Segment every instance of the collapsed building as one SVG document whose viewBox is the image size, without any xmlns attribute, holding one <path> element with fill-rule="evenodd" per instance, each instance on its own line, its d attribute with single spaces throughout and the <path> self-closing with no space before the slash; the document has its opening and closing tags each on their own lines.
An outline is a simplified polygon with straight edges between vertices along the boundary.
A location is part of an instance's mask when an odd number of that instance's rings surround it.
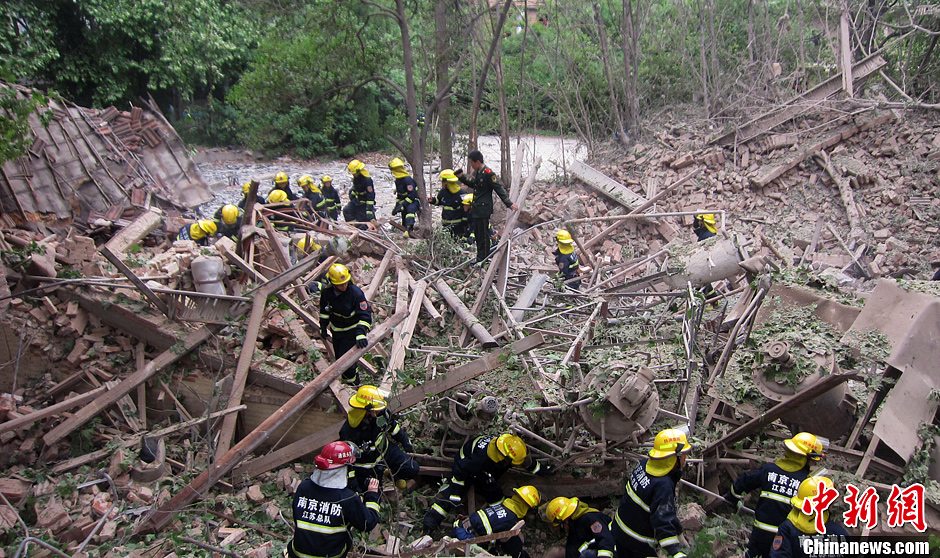
<svg viewBox="0 0 940 558">
<path fill-rule="evenodd" d="M 609 163 L 570 162 L 561 183 L 535 185 L 535 170 L 522 177 L 524 146 L 518 149 L 509 191 L 522 210 L 505 215 L 496 252 L 483 269 L 474 270 L 460 244 L 442 234 L 409 241 L 383 222 L 368 231 L 315 217 L 298 206 L 248 206 L 239 242 L 223 238 L 207 248 L 174 239 L 182 211 L 208 201 L 208 190 L 178 139 L 156 110 L 96 111 L 53 102 L 54 127 L 33 122 L 37 139 L 27 155 L 4 165 L 0 342 L 0 442 L 4 447 L 0 521 L 12 548 L 39 545 L 51 554 L 99 549 L 102 555 L 169 556 L 176 550 L 164 540 L 140 537 L 171 528 L 181 542 L 212 553 L 266 556 L 288 535 L 277 505 L 307 470 L 305 458 L 337 437 L 352 393 L 337 379 L 356 360 L 375 384 L 390 392 L 389 408 L 405 416 L 428 484 L 448 471 L 449 459 L 468 435 L 501 429 L 520 434 L 534 453 L 562 469 L 551 481 L 530 480 L 545 494 L 601 499 L 620 494 L 630 461 L 646 452 L 651 433 L 666 425 L 687 424 L 697 451 L 683 492 L 684 520 L 694 533 L 739 470 L 768 459 L 763 449 L 799 430 L 818 432 L 832 440 L 826 465 L 831 475 L 886 491 L 894 483 L 925 482 L 931 506 L 937 505 L 936 388 L 931 366 L 940 356 L 940 291 L 933 282 L 890 278 L 918 273 L 911 259 L 931 256 L 918 234 L 937 235 L 936 161 L 940 160 L 940 130 L 875 107 L 844 111 L 856 101 L 833 101 L 839 87 L 827 83 L 723 136 L 708 137 L 663 131 Z M 334 362 L 322 342 L 308 285 L 336 260 L 346 263 L 376 309 L 376 324 L 366 349 L 354 349 Z M 386 495 L 399 513 L 365 541 L 369 554 L 400 555 L 426 493 L 412 501 L 389 488 Z M 551 236 L 561 226 L 572 232 L 584 265 L 581 290 L 565 289 L 550 258 Z M 718 216 L 720 234 L 696 243 L 687 225 L 701 212 Z M 296 252 L 283 224 L 324 248 L 311 255 Z M 879 60 L 865 60 L 854 74 L 859 81 L 878 69 Z M 896 225 L 883 216 L 901 212 L 909 221 Z"/>
</svg>

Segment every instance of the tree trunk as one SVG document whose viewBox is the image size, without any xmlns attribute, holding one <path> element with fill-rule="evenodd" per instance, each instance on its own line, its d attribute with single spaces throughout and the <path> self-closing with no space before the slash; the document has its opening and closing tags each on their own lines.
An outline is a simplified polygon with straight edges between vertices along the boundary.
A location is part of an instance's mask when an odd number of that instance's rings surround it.
<svg viewBox="0 0 940 558">
<path fill-rule="evenodd" d="M 512 167 L 510 147 L 510 137 L 508 112 L 503 72 L 501 61 L 501 57 L 498 52 L 495 58 L 495 67 L 497 82 L 500 139 L 501 175 L 504 181 L 512 175 Z"/>
<path fill-rule="evenodd" d="M 436 86 L 438 91 L 444 90 L 448 83 L 448 69 L 451 58 L 450 53 L 449 35 L 447 27 L 449 1 L 439 0 L 435 4 L 434 10 L 435 26 L 435 56 Z M 440 146 L 440 160 L 442 168 L 453 168 L 453 134 L 450 113 L 449 94 L 441 100 L 438 106 L 437 116 Z"/>
<path fill-rule="evenodd" d="M 623 9 L 622 26 L 621 32 L 624 70 L 623 74 L 624 84 L 625 124 L 628 130 L 632 130 L 638 126 L 639 118 L 638 78 L 639 60 L 639 44 L 640 30 L 642 23 L 638 21 L 639 7 L 635 11 L 633 0 L 622 0 Z"/>
<path fill-rule="evenodd" d="M 617 86 L 618 80 L 614 79 L 606 29 L 606 25 L 600 11 L 599 3 L 595 0 L 593 7 L 595 23 L 597 28 L 598 36 L 605 76 L 608 83 L 607 87 L 610 105 L 610 110 L 613 114 L 612 126 L 620 141 L 626 141 L 626 136 L 622 114 L 621 105 L 617 93 Z"/>
<path fill-rule="evenodd" d="M 493 36 L 488 51 L 481 68 L 478 82 L 475 87 L 471 107 L 468 144 L 468 152 L 477 149 L 477 142 L 479 133 L 478 128 L 478 116 L 483 93 L 489 68 L 492 62 L 496 49 L 500 42 L 502 30 L 504 24 L 510 7 L 512 4 L 512 0 L 506 0 L 501 9 L 498 20 L 493 30 Z"/>
</svg>

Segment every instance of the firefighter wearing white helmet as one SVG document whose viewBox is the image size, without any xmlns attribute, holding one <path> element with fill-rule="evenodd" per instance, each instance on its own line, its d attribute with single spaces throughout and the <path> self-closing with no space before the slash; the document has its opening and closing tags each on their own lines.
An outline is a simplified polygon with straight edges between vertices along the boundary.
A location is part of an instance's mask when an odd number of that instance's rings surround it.
<svg viewBox="0 0 940 558">
<path fill-rule="evenodd" d="M 358 447 L 346 441 L 335 441 L 325 445 L 314 461 L 316 468 L 309 477 L 301 481 L 294 494 L 292 504 L 294 527 L 294 535 L 286 550 L 286 556 L 293 558 L 327 557 L 340 558 L 345 557 L 352 547 L 351 528 L 367 534 L 379 523 L 379 483 L 376 478 L 370 483 L 362 497 L 347 486 L 347 468 L 357 461 Z"/>
<path fill-rule="evenodd" d="M 771 546 L 779 526 L 786 518 L 790 510 L 790 498 L 795 495 L 801 482 L 809 475 L 810 464 L 821 459 L 829 445 L 828 439 L 807 432 L 800 432 L 791 438 L 783 441 L 785 455 L 771 463 L 766 463 L 737 477 L 725 499 L 739 507 L 747 493 L 760 489 L 759 499 L 755 507 L 755 517 L 747 548 L 746 556 L 753 558 L 759 557 L 766 558 L 770 555 Z"/>
<path fill-rule="evenodd" d="M 790 500 L 790 508 L 786 519 L 781 523 L 773 540 L 769 556 L 771 558 L 802 558 L 815 555 L 804 552 L 805 545 L 811 539 L 822 541 L 840 542 L 847 540 L 848 534 L 843 524 L 836 519 L 831 519 L 828 510 L 823 512 L 822 523 L 825 528 L 825 534 L 820 533 L 817 529 L 816 521 L 818 512 L 814 510 L 808 514 L 803 511 L 804 501 L 816 497 L 821 486 L 828 490 L 834 488 L 834 483 L 830 478 L 822 476 L 814 476 L 805 478 L 800 484 L 796 493 Z"/>
<path fill-rule="evenodd" d="M 396 415 L 389 411 L 386 400 L 387 394 L 374 385 L 362 385 L 349 400 L 350 410 L 340 432 L 340 438 L 354 443 L 360 448 L 361 454 L 357 462 L 350 470 L 350 480 L 353 488 L 360 491 L 364 490 L 371 478 L 382 479 L 386 469 L 390 470 L 392 477 L 400 489 L 414 489 L 419 472 L 419 464 L 408 454 L 414 451 L 407 432 L 399 423 Z"/>
<path fill-rule="evenodd" d="M 686 557 L 685 546 L 680 539 L 682 528 L 677 515 L 675 489 L 681 478 L 681 472 L 691 447 L 684 428 L 669 428 L 659 432 L 655 437 L 648 459 L 643 459 L 632 472 L 626 484 L 626 494 L 622 497 L 614 518 L 613 529 L 619 558 L 657 556 L 656 547 L 661 547 L 670 558 L 682 558 Z"/>
<path fill-rule="evenodd" d="M 519 467 L 533 474 L 546 475 L 554 473 L 554 466 L 550 464 L 542 464 L 529 456 L 526 445 L 519 436 L 509 433 L 498 435 L 483 435 L 467 441 L 453 461 L 451 475 L 440 488 L 433 504 L 426 512 L 423 520 L 424 534 L 428 535 L 439 526 L 449 513 L 453 512 L 461 506 L 468 487 L 475 486 L 476 494 L 490 504 L 498 502 L 504 497 L 499 484 L 500 477 L 512 467 Z"/>
<path fill-rule="evenodd" d="M 565 548 L 552 547 L 543 556 L 547 558 L 614 558 L 615 544 L 612 532 L 610 531 L 611 517 L 575 497 L 571 498 L 560 496 L 553 499 L 547 504 L 545 512 L 546 519 L 553 525 L 562 525 L 567 531 Z"/>
<path fill-rule="evenodd" d="M 368 344 L 366 336 L 372 325 L 372 308 L 361 288 L 352 283 L 349 269 L 344 264 L 334 263 L 326 273 L 330 284 L 320 292 L 320 327 L 322 339 L 327 342 L 331 337 L 335 357 L 338 358 L 354 347 L 365 348 Z M 343 372 L 342 379 L 345 383 L 358 384 L 359 380 L 357 366 L 355 363 Z"/>
<path fill-rule="evenodd" d="M 529 511 L 538 507 L 541 501 L 541 495 L 535 486 L 527 485 L 512 489 L 513 494 L 499 502 L 485 507 L 472 514 L 469 518 L 458 520 L 454 523 L 454 536 L 460 540 L 465 540 L 476 537 L 494 534 L 511 530 L 516 523 L 525 518 Z M 485 548 L 494 555 L 516 558 L 528 558 L 529 555 L 524 548 L 522 537 L 517 534 L 506 539 L 487 544 Z"/>
<path fill-rule="evenodd" d="M 397 157 L 390 160 L 388 166 L 395 179 L 396 197 L 396 203 L 392 213 L 394 215 L 401 213 L 402 225 L 406 230 L 405 237 L 409 237 L 413 229 L 420 210 L 420 203 L 418 198 L 417 185 L 414 179 L 408 172 L 403 160 Z"/>
<path fill-rule="evenodd" d="M 347 166 L 347 170 L 352 176 L 352 188 L 349 193 L 350 200 L 343 209 L 344 219 L 349 222 L 355 222 L 357 227 L 364 231 L 369 227 L 365 223 L 375 220 L 375 191 L 373 181 L 363 162 L 354 158 Z"/>
</svg>

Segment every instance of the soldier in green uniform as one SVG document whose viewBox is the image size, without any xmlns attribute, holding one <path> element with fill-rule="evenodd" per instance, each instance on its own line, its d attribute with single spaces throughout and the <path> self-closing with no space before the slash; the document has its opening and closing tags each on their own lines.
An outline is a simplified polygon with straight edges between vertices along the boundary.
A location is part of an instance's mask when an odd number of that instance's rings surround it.
<svg viewBox="0 0 940 558">
<path fill-rule="evenodd" d="M 488 257 L 490 250 L 489 220 L 493 210 L 493 195 L 494 190 L 508 209 L 518 210 L 518 206 L 511 201 L 507 192 L 500 182 L 498 177 L 490 168 L 485 165 L 482 153 L 476 149 L 468 154 L 470 165 L 473 172 L 468 179 L 461 170 L 455 171 L 460 181 L 475 191 L 470 214 L 469 230 L 474 232 L 477 250 L 476 262 L 481 263 Z"/>
</svg>

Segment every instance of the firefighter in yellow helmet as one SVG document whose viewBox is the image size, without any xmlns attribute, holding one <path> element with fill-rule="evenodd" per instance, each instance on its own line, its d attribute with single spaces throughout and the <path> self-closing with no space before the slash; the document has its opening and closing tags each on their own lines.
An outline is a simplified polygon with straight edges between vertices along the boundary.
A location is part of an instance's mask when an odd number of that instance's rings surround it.
<svg viewBox="0 0 940 558">
<path fill-rule="evenodd" d="M 575 243 L 569 231 L 563 229 L 557 231 L 555 236 L 557 247 L 554 254 L 555 258 L 555 262 L 565 286 L 574 290 L 579 290 L 581 285 L 581 281 L 579 277 L 579 272 L 580 264 L 578 256 L 575 250 Z"/>
<path fill-rule="evenodd" d="M 302 191 L 302 196 L 309 201 L 311 206 L 316 214 L 321 217 L 327 217 L 326 206 L 326 202 L 319 187 L 314 179 L 309 175 L 304 175 L 299 178 L 297 182 Z"/>
<path fill-rule="evenodd" d="M 547 520 L 554 525 L 563 525 L 568 532 L 564 549 L 557 548 L 549 549 L 545 556 L 572 558 L 613 558 L 615 550 L 614 536 L 610 530 L 611 518 L 607 515 L 574 497 L 569 498 L 560 496 L 553 499 L 548 503 L 545 512 Z"/>
<path fill-rule="evenodd" d="M 405 237 L 411 236 L 417 217 L 420 212 L 420 203 L 418 197 L 417 185 L 414 179 L 408 172 L 403 160 L 396 157 L 391 160 L 388 165 L 395 179 L 396 197 L 396 203 L 392 213 L 394 215 L 400 212 L 402 216 L 402 225 L 406 230 Z"/>
<path fill-rule="evenodd" d="M 466 234 L 467 214 L 463 211 L 460 181 L 452 169 L 445 169 L 439 174 L 442 184 L 441 189 L 433 199 L 428 201 L 432 204 L 442 206 L 441 221 L 444 228 L 455 238 L 463 238 Z"/>
<path fill-rule="evenodd" d="M 365 348 L 368 344 L 366 335 L 373 326 L 372 307 L 361 288 L 352 283 L 349 269 L 343 264 L 336 263 L 331 265 L 327 273 L 329 285 L 320 292 L 320 324 L 321 336 L 325 342 L 332 340 L 334 354 L 337 359 L 354 347 Z M 355 363 L 343 372 L 342 381 L 351 384 L 359 384 L 357 365 Z"/>
<path fill-rule="evenodd" d="M 279 190 L 284 192 L 287 200 L 292 201 L 299 199 L 297 195 L 292 190 L 290 187 L 290 180 L 288 175 L 282 171 L 275 174 L 273 191 Z M 270 199 L 270 192 L 269 197 Z"/>
<path fill-rule="evenodd" d="M 414 488 L 419 472 L 419 464 L 408 454 L 414 451 L 408 435 L 404 428 L 399 424 L 397 416 L 389 411 L 386 399 L 387 394 L 374 385 L 362 385 L 349 400 L 350 410 L 340 432 L 340 439 L 353 442 L 360 448 L 361 454 L 356 463 L 350 470 L 350 484 L 353 489 L 363 492 L 371 478 L 382 479 L 387 468 L 400 489 Z"/>
<path fill-rule="evenodd" d="M 457 520 L 454 524 L 454 536 L 460 540 L 465 540 L 473 538 L 511 530 L 517 522 L 525 518 L 531 509 L 537 508 L 541 501 L 541 496 L 536 487 L 529 485 L 513 488 L 511 496 L 497 503 L 489 505 L 473 513 L 469 518 Z M 506 539 L 488 544 L 485 548 L 493 554 L 500 556 L 509 556 L 513 558 L 528 558 L 529 555 L 524 548 L 523 541 L 519 534 Z"/>
<path fill-rule="evenodd" d="M 321 176 L 321 192 L 324 199 L 324 204 L 323 209 L 331 220 L 338 220 L 342 201 L 339 191 L 334 187 L 332 178 L 328 175 Z M 316 208 L 319 210 L 322 208 Z"/>
<path fill-rule="evenodd" d="M 681 472 L 691 447 L 684 428 L 668 428 L 656 434 L 648 459 L 642 459 L 631 474 L 626 484 L 626 494 L 622 497 L 614 518 L 613 529 L 619 558 L 657 556 L 656 546 L 661 547 L 670 558 L 686 558 L 685 546 L 680 539 L 682 527 L 677 516 L 675 489 L 681 478 Z"/>
<path fill-rule="evenodd" d="M 250 192 L 251 184 L 250 182 L 245 182 L 242 186 L 242 198 L 237 205 L 239 209 L 244 209 L 246 203 Z M 262 205 L 266 203 L 266 199 L 256 191 L 255 198 L 255 203 Z"/>
<path fill-rule="evenodd" d="M 810 555 L 804 552 L 805 541 L 809 538 L 836 542 L 846 540 L 848 534 L 843 524 L 835 519 L 830 519 L 828 510 L 823 513 L 823 523 L 825 527 L 825 536 L 816 530 L 816 513 L 807 514 L 802 511 L 804 500 L 813 498 L 818 494 L 820 484 L 827 489 L 831 489 L 835 486 L 831 478 L 820 476 L 814 476 L 805 478 L 800 484 L 796 493 L 790 500 L 790 510 L 786 518 L 779 526 L 778 531 L 773 540 L 769 554 L 770 558 L 803 558 Z"/>
<path fill-rule="evenodd" d="M 243 220 L 243 211 L 233 204 L 226 204 L 219 208 L 214 215 L 215 220 L 219 225 L 218 235 L 228 237 L 237 242 L 239 238 L 240 230 Z"/>
<path fill-rule="evenodd" d="M 519 467 L 533 474 L 546 475 L 554 473 L 554 466 L 550 464 L 542 464 L 528 455 L 527 447 L 521 438 L 515 434 L 505 433 L 498 435 L 483 435 L 467 441 L 453 461 L 451 475 L 441 487 L 432 505 L 426 512 L 423 520 L 424 534 L 429 535 L 438 527 L 448 514 L 458 509 L 461 505 L 469 485 L 475 486 L 477 496 L 483 497 L 487 503 L 496 503 L 504 497 L 499 484 L 500 477 L 511 467 Z"/>
<path fill-rule="evenodd" d="M 811 463 L 820 460 L 829 445 L 828 440 L 808 432 L 800 432 L 791 438 L 783 441 L 785 455 L 771 463 L 764 463 L 759 468 L 748 471 L 737 478 L 725 498 L 734 505 L 740 506 L 747 493 L 760 489 L 759 499 L 755 507 L 755 516 L 746 554 L 750 558 L 762 557 L 767 558 L 770 554 L 771 546 L 779 525 L 783 522 L 790 510 L 790 499 L 795 495 L 800 484 L 808 475 Z"/>
<path fill-rule="evenodd" d="M 178 231 L 177 240 L 191 240 L 202 246 L 207 246 L 211 238 L 217 234 L 218 230 L 218 226 L 216 222 L 210 219 L 201 219 L 196 222 L 184 226 Z"/>
<path fill-rule="evenodd" d="M 375 220 L 375 191 L 373 181 L 363 162 L 355 158 L 347 166 L 347 171 L 352 175 L 353 183 L 349 194 L 350 200 L 343 209 L 344 219 L 348 222 L 355 222 L 357 227 L 363 230 L 368 228 L 367 223 Z"/>
<path fill-rule="evenodd" d="M 699 241 L 701 241 L 716 235 L 718 231 L 716 218 L 715 214 L 709 213 L 696 214 L 693 223 L 693 229 Z"/>
</svg>

